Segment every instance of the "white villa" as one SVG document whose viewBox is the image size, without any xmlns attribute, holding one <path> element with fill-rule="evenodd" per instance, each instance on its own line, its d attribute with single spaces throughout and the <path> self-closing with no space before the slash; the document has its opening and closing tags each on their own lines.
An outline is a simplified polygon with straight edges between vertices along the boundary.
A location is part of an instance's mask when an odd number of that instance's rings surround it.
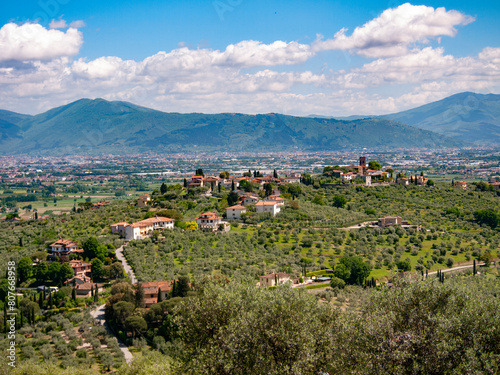
<svg viewBox="0 0 500 375">
<path fill-rule="evenodd" d="M 128 241 L 138 239 L 142 239 L 148 236 L 155 230 L 170 229 L 174 229 L 174 220 L 170 218 L 157 216 L 152 218 L 147 219 L 131 224 L 126 223 L 122 222 L 111 225 L 111 232 L 113 233 L 117 232 Z"/>
<path fill-rule="evenodd" d="M 278 195 L 270 195 L 263 200 L 266 201 L 271 202 L 275 202 L 279 205 L 277 206 L 283 206 L 285 205 L 285 201 L 284 198 L 283 198 Z"/>
<path fill-rule="evenodd" d="M 273 216 L 280 212 L 280 207 L 278 203 L 274 201 L 261 201 L 257 203 L 256 203 L 255 207 L 257 213 L 264 213 L 269 212 Z"/>
<path fill-rule="evenodd" d="M 245 207 L 241 205 L 233 205 L 235 206 L 227 207 L 226 210 L 226 217 L 229 219 L 240 219 L 242 213 L 246 213 L 246 207 Z"/>
<path fill-rule="evenodd" d="M 213 212 L 205 212 L 195 219 L 198 226 L 200 230 L 208 230 L 215 231 L 219 230 L 220 226 L 223 225 L 224 227 L 221 231 L 230 231 L 230 226 L 228 222 L 223 222 L 222 217 L 218 216 Z"/>
</svg>

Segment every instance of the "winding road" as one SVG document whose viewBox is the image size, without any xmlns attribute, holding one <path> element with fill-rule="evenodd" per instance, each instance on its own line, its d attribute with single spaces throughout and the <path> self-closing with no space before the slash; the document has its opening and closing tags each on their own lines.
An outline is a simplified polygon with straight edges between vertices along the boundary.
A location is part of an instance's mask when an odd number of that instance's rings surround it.
<svg viewBox="0 0 500 375">
<path fill-rule="evenodd" d="M 103 325 L 109 334 L 114 336 L 117 338 L 120 349 L 123 353 L 126 362 L 129 363 L 133 360 L 133 356 L 129 349 L 110 329 L 105 319 L 105 304 L 98 306 L 95 310 L 91 310 L 90 314 L 91 314 L 94 319 L 101 325 Z"/>
<path fill-rule="evenodd" d="M 123 245 L 116 249 L 116 256 L 121 262 L 123 266 L 125 271 L 129 277 L 132 284 L 135 284 L 137 281 L 134 273 L 123 254 Z"/>
</svg>

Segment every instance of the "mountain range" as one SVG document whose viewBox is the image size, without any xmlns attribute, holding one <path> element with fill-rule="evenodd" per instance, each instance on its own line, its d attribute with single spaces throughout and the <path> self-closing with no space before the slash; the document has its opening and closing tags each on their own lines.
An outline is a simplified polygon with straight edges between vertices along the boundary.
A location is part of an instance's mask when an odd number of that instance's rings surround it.
<svg viewBox="0 0 500 375">
<path fill-rule="evenodd" d="M 0 110 L 0 153 L 4 155 L 21 154 L 44 155 L 73 154 L 122 154 L 151 151 L 159 153 L 228 151 L 233 152 L 310 151 L 341 150 L 366 147 L 374 149 L 459 147 L 472 142 L 500 143 L 500 95 L 484 95 L 463 93 L 412 110 L 390 115 L 346 120 L 320 117 L 297 117 L 272 113 L 268 114 L 250 115 L 235 113 L 209 114 L 194 113 L 186 114 L 163 112 L 135 105 L 127 102 L 83 99 L 34 116 Z"/>
<path fill-rule="evenodd" d="M 471 143 L 492 144 L 500 144 L 500 95 L 490 94 L 479 94 L 468 92 L 464 92 L 446 98 L 417 108 L 401 112 L 379 117 L 400 122 L 461 140 Z"/>
</svg>

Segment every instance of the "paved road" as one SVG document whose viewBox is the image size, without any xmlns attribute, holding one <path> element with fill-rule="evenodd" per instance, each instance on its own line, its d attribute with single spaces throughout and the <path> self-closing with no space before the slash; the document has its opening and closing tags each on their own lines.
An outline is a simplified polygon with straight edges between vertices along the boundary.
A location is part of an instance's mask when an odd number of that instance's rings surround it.
<svg viewBox="0 0 500 375">
<path fill-rule="evenodd" d="M 99 324 L 104 326 L 109 334 L 114 335 L 114 334 L 110 329 L 108 325 L 105 320 L 105 314 L 104 310 L 106 305 L 104 304 L 100 306 L 99 305 L 96 309 L 92 309 L 90 313 L 93 317 Z M 119 346 L 124 355 L 126 362 L 129 363 L 133 360 L 133 356 L 127 346 L 116 336 Z"/>
<path fill-rule="evenodd" d="M 121 248 L 116 249 L 116 255 L 118 259 L 119 260 L 120 260 L 123 266 L 125 271 L 129 277 L 132 284 L 135 284 L 137 281 L 134 273 L 123 254 L 123 246 L 119 247 Z"/>
</svg>

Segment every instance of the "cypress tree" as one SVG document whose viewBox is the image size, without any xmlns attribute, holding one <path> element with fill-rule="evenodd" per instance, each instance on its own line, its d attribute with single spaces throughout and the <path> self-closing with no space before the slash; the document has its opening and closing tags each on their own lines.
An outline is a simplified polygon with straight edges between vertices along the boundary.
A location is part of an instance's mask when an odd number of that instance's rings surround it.
<svg viewBox="0 0 500 375">
<path fill-rule="evenodd" d="M 176 282 L 174 279 L 172 287 L 172 297 L 176 297 L 177 296 L 176 293 Z"/>
<path fill-rule="evenodd" d="M 72 290 L 72 300 L 75 301 L 76 301 L 76 290 L 74 287 Z"/>
<path fill-rule="evenodd" d="M 52 292 L 49 292 L 49 296 L 48 307 L 51 309 L 53 305 Z"/>
<path fill-rule="evenodd" d="M 96 286 L 94 296 L 94 302 L 98 302 L 98 287 L 96 283 Z"/>
<path fill-rule="evenodd" d="M 42 296 L 42 292 L 40 292 L 39 295 L 38 302 L 40 309 L 43 309 L 43 303 Z"/>
<path fill-rule="evenodd" d="M 162 297 L 161 288 L 158 289 L 158 294 L 157 303 L 163 302 L 162 301 Z"/>
<path fill-rule="evenodd" d="M 91 295 L 93 298 L 94 294 L 94 289 L 92 284 L 91 286 Z"/>
<path fill-rule="evenodd" d="M 474 258 L 473 263 L 473 275 L 476 275 L 476 261 Z"/>
</svg>

